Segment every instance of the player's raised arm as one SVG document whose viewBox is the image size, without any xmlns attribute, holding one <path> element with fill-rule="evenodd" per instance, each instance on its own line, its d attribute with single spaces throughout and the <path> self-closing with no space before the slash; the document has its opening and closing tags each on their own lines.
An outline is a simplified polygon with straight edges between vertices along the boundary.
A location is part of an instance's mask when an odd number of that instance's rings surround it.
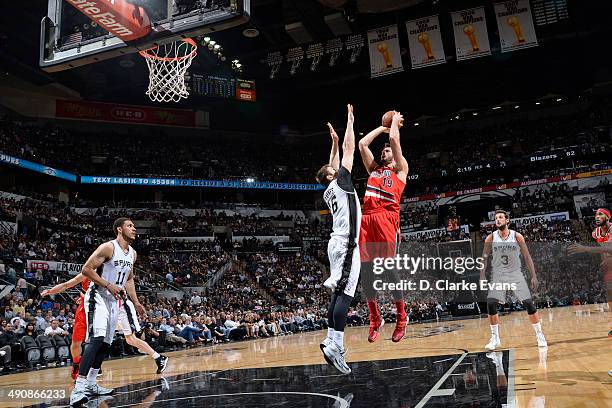
<svg viewBox="0 0 612 408">
<path fill-rule="evenodd" d="M 92 254 L 83 266 L 81 273 L 88 279 L 96 285 L 107 289 L 113 296 L 117 297 L 122 290 L 119 286 L 105 280 L 97 273 L 97 269 L 113 257 L 114 248 L 112 242 L 107 242 L 100 245 Z"/>
<path fill-rule="evenodd" d="M 481 270 L 480 271 L 480 280 L 485 280 L 486 278 L 485 273 L 488 265 L 488 261 L 492 251 L 493 234 L 489 234 L 486 238 L 484 244 L 482 257 L 483 259 L 483 266 Z"/>
<path fill-rule="evenodd" d="M 380 126 L 370 132 L 359 141 L 359 148 L 363 163 L 369 175 L 376 167 L 376 163 L 372 152 L 369 146 L 379 135 L 388 131 L 388 127 Z"/>
<path fill-rule="evenodd" d="M 85 276 L 80 272 L 78 275 L 67 281 L 59 284 L 49 289 L 43 290 L 40 297 L 44 297 L 55 294 L 60 293 L 77 285 L 85 280 Z"/>
<path fill-rule="evenodd" d="M 577 244 L 573 244 L 568 247 L 568 254 L 571 255 L 579 253 L 601 254 L 605 254 L 612 255 L 612 243 L 606 243 L 599 246 L 588 246 Z"/>
<path fill-rule="evenodd" d="M 340 163 L 339 154 L 339 138 L 332 125 L 328 121 L 327 125 L 329 129 L 331 140 L 332 138 L 332 147 L 331 149 L 329 163 L 332 168 L 337 171 L 339 168 Z"/>
<path fill-rule="evenodd" d="M 350 103 L 347 106 L 347 122 L 345 134 L 342 147 L 343 148 L 342 165 L 348 172 L 352 172 L 354 157 L 355 146 L 354 123 L 353 107 Z"/>
<path fill-rule="evenodd" d="M 389 140 L 390 145 L 393 153 L 393 157 L 396 163 L 396 167 L 398 178 L 405 182 L 407 178 L 409 170 L 408 164 L 402 153 L 399 128 L 403 125 L 403 116 L 399 112 L 395 112 L 392 120 L 392 124 L 390 129 Z"/>
<path fill-rule="evenodd" d="M 538 286 L 538 282 L 534 263 L 527 247 L 526 242 L 522 234 L 516 232 L 516 240 L 519 245 L 521 253 L 526 263 L 528 269 L 531 274 L 531 281 L 533 289 L 536 290 Z"/>
</svg>

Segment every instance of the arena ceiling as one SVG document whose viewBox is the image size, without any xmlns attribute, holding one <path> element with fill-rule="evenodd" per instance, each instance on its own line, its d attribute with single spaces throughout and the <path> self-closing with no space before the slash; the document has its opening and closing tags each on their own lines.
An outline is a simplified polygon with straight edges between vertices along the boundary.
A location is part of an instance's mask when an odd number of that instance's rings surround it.
<svg viewBox="0 0 612 408">
<path fill-rule="evenodd" d="M 608 20 L 612 7 L 609 2 L 588 2 L 569 0 L 570 22 L 538 28 L 540 46 L 529 50 L 503 54 L 496 52 L 490 57 L 459 63 L 452 60 L 441 66 L 418 70 L 406 68 L 406 72 L 379 79 L 369 80 L 367 49 L 363 50 L 359 59 L 352 65 L 344 55 L 332 69 L 323 63 L 314 73 L 304 66 L 296 75 L 289 75 L 286 65 L 274 80 L 269 79 L 269 68 L 265 62 L 268 52 L 284 51 L 298 44 L 285 27 L 292 23 L 300 23 L 312 42 L 324 42 L 335 36 L 324 17 L 340 13 L 348 33 L 364 33 L 369 29 L 391 24 L 402 25 L 407 19 L 480 5 L 488 2 L 469 0 L 347 0 L 252 0 L 252 18 L 248 25 L 217 33 L 212 37 L 222 45 L 229 60 L 239 59 L 245 68 L 242 77 L 257 80 L 259 107 L 248 107 L 252 115 L 261 114 L 273 121 L 283 120 L 296 126 L 305 121 L 304 110 L 312 117 L 328 114 L 331 105 L 341 109 L 348 100 L 374 113 L 396 106 L 416 116 L 425 114 L 440 115 L 466 108 L 481 108 L 508 100 L 515 101 L 535 99 L 551 93 L 562 94 L 579 93 L 597 83 L 612 80 L 612 65 L 608 46 L 612 27 Z M 32 83 L 41 85 L 56 82 L 74 89 L 87 99 L 142 103 L 149 102 L 144 95 L 148 79 L 145 65 L 138 55 L 119 58 L 49 75 L 38 68 L 39 30 L 41 17 L 46 14 L 47 1 L 43 0 L 6 3 L 0 16 L 0 68 Z M 200 53 L 191 71 L 206 74 L 231 74 L 229 67 L 208 53 Z M 237 112 L 245 109 L 230 106 L 222 100 L 193 98 L 183 105 L 190 107 L 204 107 L 214 110 Z M 254 38 L 246 38 L 242 32 L 247 28 L 256 29 L 260 34 Z M 400 43 L 405 53 L 407 46 L 404 30 L 400 30 Z"/>
</svg>

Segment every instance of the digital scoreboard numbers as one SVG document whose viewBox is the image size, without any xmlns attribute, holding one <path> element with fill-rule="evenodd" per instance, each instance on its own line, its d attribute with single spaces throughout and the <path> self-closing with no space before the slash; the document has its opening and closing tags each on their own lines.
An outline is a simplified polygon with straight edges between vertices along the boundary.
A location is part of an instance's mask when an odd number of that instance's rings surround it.
<svg viewBox="0 0 612 408">
<path fill-rule="evenodd" d="M 535 23 L 539 26 L 543 26 L 560 22 L 569 18 L 567 0 L 532 0 L 532 4 Z"/>
</svg>

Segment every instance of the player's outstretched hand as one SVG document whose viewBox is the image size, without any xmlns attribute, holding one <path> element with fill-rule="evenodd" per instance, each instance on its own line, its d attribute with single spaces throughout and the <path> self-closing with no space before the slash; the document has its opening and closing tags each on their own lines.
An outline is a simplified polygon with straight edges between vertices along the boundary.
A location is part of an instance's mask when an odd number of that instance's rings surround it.
<svg viewBox="0 0 612 408">
<path fill-rule="evenodd" d="M 46 289 L 42 291 L 40 295 L 42 296 L 40 297 L 44 297 L 43 298 L 48 296 L 51 295 L 50 290 L 48 289 Z"/>
<path fill-rule="evenodd" d="M 392 126 L 396 126 L 399 127 L 402 125 L 403 121 L 403 116 L 400 112 L 394 111 L 395 112 L 392 119 Z"/>
<path fill-rule="evenodd" d="M 347 104 L 347 122 L 352 123 L 354 122 L 353 107 L 351 104 Z"/>
<path fill-rule="evenodd" d="M 332 125 L 332 124 L 328 122 L 327 124 L 330 134 L 331 139 L 332 137 L 332 141 L 338 142 L 339 138 Z"/>
</svg>

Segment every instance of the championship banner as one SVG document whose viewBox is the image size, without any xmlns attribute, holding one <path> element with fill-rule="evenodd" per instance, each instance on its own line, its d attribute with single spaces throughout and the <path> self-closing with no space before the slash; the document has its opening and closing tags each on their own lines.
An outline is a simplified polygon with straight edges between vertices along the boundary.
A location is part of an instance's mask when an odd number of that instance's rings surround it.
<svg viewBox="0 0 612 408">
<path fill-rule="evenodd" d="M 553 213 L 541 215 L 524 217 L 516 218 L 512 218 L 511 214 L 510 222 L 511 226 L 517 228 L 534 223 L 539 222 L 548 221 L 565 221 L 570 219 L 569 212 L 560 212 L 556 213 Z M 495 224 L 493 220 L 488 222 L 482 222 L 480 227 L 491 226 Z"/>
<path fill-rule="evenodd" d="M 484 7 L 479 7 L 471 9 L 454 12 L 451 13 L 454 35 L 457 61 L 465 60 L 478 57 L 491 55 L 491 51 L 489 41 Z"/>
<path fill-rule="evenodd" d="M 315 191 L 325 189 L 322 185 L 318 184 L 296 183 L 270 182 L 217 180 L 184 179 L 172 178 L 146 178 L 124 177 L 98 176 L 81 176 L 80 180 L 82 184 L 132 185 L 142 186 L 171 187 L 194 187 L 217 188 L 248 189 L 292 190 L 297 191 Z"/>
<path fill-rule="evenodd" d="M 378 77 L 403 71 L 398 35 L 398 31 L 397 24 L 368 31 L 368 40 L 370 61 L 371 73 L 371 77 Z"/>
<path fill-rule="evenodd" d="M 83 264 L 79 264 L 64 262 L 49 261 L 39 260 L 26 260 L 27 270 L 45 270 L 67 272 L 73 276 L 78 275 L 82 269 Z"/>
<path fill-rule="evenodd" d="M 408 34 L 409 45 L 412 67 L 414 69 L 441 64 L 446 62 L 441 36 L 438 16 L 435 15 L 415 20 L 407 21 L 406 26 Z"/>
<path fill-rule="evenodd" d="M 528 0 L 513 0 L 494 4 L 494 8 L 500 37 L 501 49 L 502 52 L 508 52 L 531 47 L 537 46 L 538 44 L 532 17 L 529 2 Z"/>
<path fill-rule="evenodd" d="M 169 126 L 192 127 L 196 127 L 196 117 L 194 111 L 184 109 L 164 108 L 130 105 L 125 105 L 80 101 L 56 100 L 56 118 L 63 118 L 80 120 L 114 122 L 138 124 Z"/>
</svg>

